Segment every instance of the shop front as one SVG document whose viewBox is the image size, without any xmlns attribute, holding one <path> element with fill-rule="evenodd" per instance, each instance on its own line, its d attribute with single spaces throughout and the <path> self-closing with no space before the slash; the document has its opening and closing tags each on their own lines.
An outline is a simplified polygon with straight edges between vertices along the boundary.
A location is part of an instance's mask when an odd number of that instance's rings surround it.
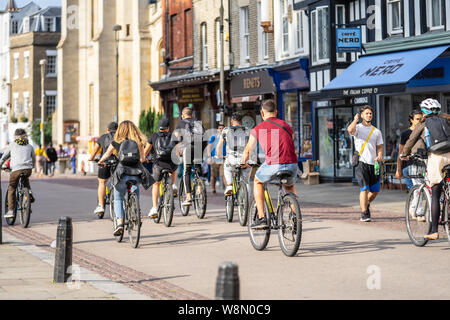
<svg viewBox="0 0 450 320">
<path fill-rule="evenodd" d="M 350 164 L 353 151 L 353 142 L 346 129 L 356 113 L 365 105 L 371 105 L 375 110 L 374 124 L 382 131 L 384 142 L 384 159 L 395 161 L 398 156 L 398 145 L 401 133 L 409 127 L 408 114 L 415 109 L 420 109 L 420 103 L 427 98 L 434 98 L 441 102 L 444 112 L 450 112 L 450 53 L 448 49 L 450 45 L 441 46 L 363 56 L 333 80 L 318 94 L 310 97 L 314 100 L 315 130 L 314 134 L 319 142 L 314 151 L 315 158 L 320 159 L 320 168 L 321 178 L 325 181 L 351 181 L 354 177 L 354 171 Z"/>
<path fill-rule="evenodd" d="M 272 77 L 277 93 L 278 111 L 279 117 L 289 123 L 294 130 L 296 152 L 300 163 L 313 158 L 313 149 L 314 141 L 313 132 L 311 103 L 307 94 L 309 90 L 309 59 L 296 59 L 296 60 L 281 63 L 268 69 L 268 73 Z"/>
</svg>

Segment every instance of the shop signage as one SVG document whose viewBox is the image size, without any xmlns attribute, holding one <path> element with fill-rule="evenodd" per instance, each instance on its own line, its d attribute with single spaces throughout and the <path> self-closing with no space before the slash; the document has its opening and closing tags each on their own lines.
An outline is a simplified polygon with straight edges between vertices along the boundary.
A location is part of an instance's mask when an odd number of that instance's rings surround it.
<svg viewBox="0 0 450 320">
<path fill-rule="evenodd" d="M 367 97 L 361 97 L 357 98 L 354 98 L 353 100 L 353 104 L 368 104 L 369 100 L 369 98 Z"/>
<path fill-rule="evenodd" d="M 269 75 L 266 70 L 262 70 L 254 72 L 244 73 L 233 76 L 230 87 L 231 87 L 231 97 L 235 98 L 236 97 L 254 96 L 272 93 L 275 91 L 273 79 Z"/>
<path fill-rule="evenodd" d="M 361 39 L 361 28 L 336 28 L 336 49 L 338 53 L 347 52 L 362 52 Z"/>
<path fill-rule="evenodd" d="M 431 86 L 446 85 L 450 84 L 450 57 L 442 57 L 444 58 L 439 58 L 434 61 L 424 69 L 419 72 L 408 84 L 408 87 L 418 87 Z"/>
<path fill-rule="evenodd" d="M 393 74 L 403 67 L 405 63 L 401 63 L 404 58 L 401 58 L 397 59 L 389 59 L 385 61 L 382 65 L 371 67 L 359 76 L 362 77 L 370 77 L 386 75 Z"/>
<path fill-rule="evenodd" d="M 200 87 L 196 88 L 180 88 L 178 94 L 178 102 L 179 104 L 200 103 L 204 102 L 203 92 L 202 94 L 203 87 Z"/>
<path fill-rule="evenodd" d="M 259 77 L 255 77 L 251 78 L 244 78 L 243 81 L 243 85 L 244 89 L 248 89 L 259 88 L 261 87 L 261 78 Z"/>
<path fill-rule="evenodd" d="M 376 94 L 379 92 L 379 88 L 364 88 L 360 89 L 346 89 L 342 91 L 343 96 L 352 96 L 357 95 L 372 94 Z"/>
</svg>

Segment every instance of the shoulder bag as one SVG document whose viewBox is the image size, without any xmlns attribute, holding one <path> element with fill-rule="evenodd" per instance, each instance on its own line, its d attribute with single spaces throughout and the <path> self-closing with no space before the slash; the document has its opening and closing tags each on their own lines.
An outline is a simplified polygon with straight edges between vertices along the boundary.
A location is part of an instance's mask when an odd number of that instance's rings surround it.
<svg viewBox="0 0 450 320">
<path fill-rule="evenodd" d="M 367 139 L 361 149 L 359 153 L 358 154 L 355 150 L 355 153 L 352 158 L 352 165 L 353 167 L 357 167 L 359 163 L 359 159 L 367 144 L 370 138 L 374 131 L 375 127 L 373 126 L 371 131 Z"/>
</svg>

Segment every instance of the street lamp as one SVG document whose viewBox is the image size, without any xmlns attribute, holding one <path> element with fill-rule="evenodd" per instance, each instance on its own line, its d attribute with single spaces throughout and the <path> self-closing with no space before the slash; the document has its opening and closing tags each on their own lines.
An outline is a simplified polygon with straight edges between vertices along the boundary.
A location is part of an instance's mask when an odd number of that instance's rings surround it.
<svg viewBox="0 0 450 320">
<path fill-rule="evenodd" d="M 47 61 L 45 59 L 41 59 L 43 60 L 40 60 L 41 72 L 41 123 L 40 127 L 41 133 L 41 144 L 43 147 L 45 143 L 44 136 L 44 129 L 45 109 L 45 87 L 44 89 L 45 81 L 45 73 Z"/>
<path fill-rule="evenodd" d="M 224 97 L 225 86 L 224 71 L 224 11 L 223 0 L 221 0 L 220 13 L 220 38 L 219 42 L 220 46 L 220 106 L 221 118 L 221 122 L 224 123 L 224 108 L 225 104 Z"/>
<path fill-rule="evenodd" d="M 119 43 L 118 45 L 119 39 L 119 34 L 122 29 L 121 25 L 113 25 L 113 30 L 115 34 L 115 42 L 116 62 L 116 114 L 114 119 L 118 124 L 119 116 Z"/>
</svg>

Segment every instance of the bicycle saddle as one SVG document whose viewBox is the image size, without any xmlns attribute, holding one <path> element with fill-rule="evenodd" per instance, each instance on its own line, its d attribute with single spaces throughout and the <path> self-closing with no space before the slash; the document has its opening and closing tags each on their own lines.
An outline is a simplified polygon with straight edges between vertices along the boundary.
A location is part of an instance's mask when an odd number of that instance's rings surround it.
<svg viewBox="0 0 450 320">
<path fill-rule="evenodd" d="M 164 169 L 160 172 L 163 174 L 168 173 L 169 174 L 173 173 L 168 169 Z"/>
<path fill-rule="evenodd" d="M 139 183 L 135 180 L 130 180 L 126 182 L 127 186 L 133 186 L 138 184 Z"/>
<path fill-rule="evenodd" d="M 293 175 L 291 171 L 281 171 L 276 174 L 276 178 L 280 180 L 283 180 L 291 178 Z"/>
</svg>

